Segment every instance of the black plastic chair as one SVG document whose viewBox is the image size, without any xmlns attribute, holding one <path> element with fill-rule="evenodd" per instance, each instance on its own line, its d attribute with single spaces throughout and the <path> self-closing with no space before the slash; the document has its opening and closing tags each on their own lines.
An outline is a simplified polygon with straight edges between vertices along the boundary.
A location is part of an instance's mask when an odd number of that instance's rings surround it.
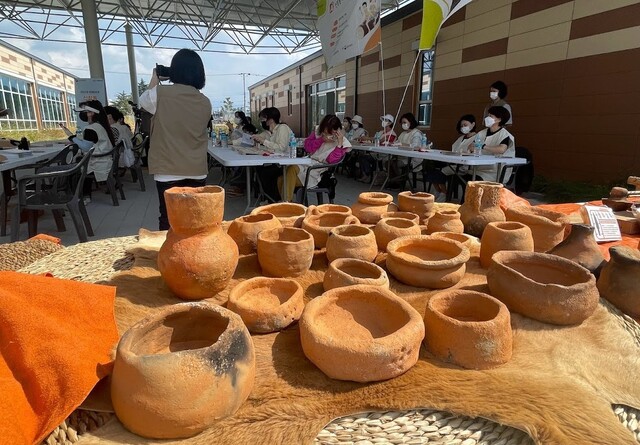
<svg viewBox="0 0 640 445">
<path fill-rule="evenodd" d="M 308 193 L 315 193 L 319 205 L 324 203 L 323 194 L 327 194 L 329 202 L 333 205 L 337 183 L 334 173 L 337 167 L 343 162 L 344 158 L 337 163 L 329 164 L 321 164 L 307 167 L 304 185 L 296 190 L 296 201 L 301 204 L 308 205 Z M 328 175 L 327 180 L 326 178 L 327 184 L 323 184 L 323 179 L 316 187 L 309 187 L 310 172 L 319 169 L 327 169 L 327 172 L 323 173 L 323 176 Z"/>
<path fill-rule="evenodd" d="M 123 188 L 123 186 L 118 173 L 118 166 L 120 153 L 123 148 L 122 142 L 119 142 L 113 149 L 106 153 L 95 155 L 93 155 L 93 158 L 98 158 L 110 156 L 112 157 L 112 164 L 106 181 L 108 190 L 112 199 L 113 206 L 119 206 L 118 198 L 116 193 L 117 189 L 120 193 L 121 200 L 126 200 Z M 92 173 L 91 173 L 87 176 L 94 177 L 96 176 Z"/>
<path fill-rule="evenodd" d="M 133 151 L 135 159 L 134 165 L 129 168 L 131 172 L 133 182 L 139 182 L 142 191 L 146 191 L 146 187 L 144 181 L 142 169 L 143 163 L 144 151 L 146 146 L 148 142 L 149 137 L 148 135 L 143 137 L 140 143 L 136 144 L 136 139 L 135 135 L 133 139 Z"/>
<path fill-rule="evenodd" d="M 506 167 L 502 169 L 500 177 L 500 182 L 504 184 L 506 188 L 512 191 L 519 196 L 530 189 L 533 179 L 534 170 L 533 169 L 533 155 L 526 147 L 516 147 L 515 152 L 515 157 L 527 159 L 527 164 Z M 506 183 L 504 181 L 506 174 L 510 169 L 511 175 Z"/>
<path fill-rule="evenodd" d="M 63 219 L 63 210 L 68 210 L 70 214 L 78 235 L 80 242 L 87 242 L 87 235 L 94 236 L 93 230 L 83 201 L 82 193 L 83 185 L 87 172 L 88 164 L 94 149 L 92 148 L 78 163 L 58 166 L 58 171 L 48 171 L 25 176 L 19 179 L 17 187 L 18 195 L 18 203 L 14 210 L 11 223 L 11 241 L 17 241 L 19 237 L 20 225 L 20 214 L 23 209 L 29 211 L 28 227 L 29 237 L 35 236 L 37 232 L 37 211 L 42 210 L 52 210 L 58 230 L 62 231 L 66 230 Z M 31 183 L 36 187 L 33 191 L 28 188 Z M 70 183 L 74 184 L 73 188 L 69 188 Z M 42 188 L 42 184 L 46 184 L 46 188 Z"/>
</svg>

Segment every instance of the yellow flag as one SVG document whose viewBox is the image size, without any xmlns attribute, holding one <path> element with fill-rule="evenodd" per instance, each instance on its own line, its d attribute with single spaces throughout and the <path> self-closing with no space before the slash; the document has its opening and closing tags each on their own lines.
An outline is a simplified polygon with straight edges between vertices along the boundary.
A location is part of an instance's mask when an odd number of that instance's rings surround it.
<svg viewBox="0 0 640 445">
<path fill-rule="evenodd" d="M 457 11 L 468 4 L 472 0 L 423 0 L 423 13 L 421 34 L 420 43 L 420 50 L 426 50 L 432 48 L 434 44 L 438 33 L 443 23 Z"/>
</svg>

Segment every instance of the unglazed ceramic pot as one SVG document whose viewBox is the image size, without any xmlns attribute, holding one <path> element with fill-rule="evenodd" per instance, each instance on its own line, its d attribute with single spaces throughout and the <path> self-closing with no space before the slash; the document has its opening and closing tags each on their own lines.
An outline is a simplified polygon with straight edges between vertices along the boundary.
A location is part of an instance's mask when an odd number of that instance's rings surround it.
<svg viewBox="0 0 640 445">
<path fill-rule="evenodd" d="M 468 248 L 471 256 L 479 256 L 480 248 L 480 240 L 476 237 L 464 233 L 444 232 L 435 232 L 430 235 L 437 238 L 443 238 L 448 239 L 459 242 Z"/>
<path fill-rule="evenodd" d="M 405 191 L 398 194 L 398 205 L 401 211 L 414 213 L 419 216 L 421 224 L 425 224 L 427 220 L 431 217 L 434 211 L 434 202 L 435 198 L 434 195 L 424 192 L 417 192 Z"/>
<path fill-rule="evenodd" d="M 508 221 L 515 221 L 520 222 L 530 227 L 534 241 L 534 250 L 537 252 L 547 252 L 558 244 L 563 240 L 565 233 L 565 227 L 569 221 L 569 217 L 561 213 L 536 207 L 522 206 L 512 206 L 506 210 L 506 217 Z"/>
<path fill-rule="evenodd" d="M 382 214 L 389 212 L 397 211 L 398 207 L 393 202 L 393 197 L 387 193 L 377 192 L 363 192 L 358 196 L 358 201 L 351 206 L 354 215 L 359 219 L 362 224 L 375 224 L 382 218 Z"/>
<path fill-rule="evenodd" d="M 313 259 L 314 247 L 313 237 L 306 231 L 302 229 L 289 227 L 285 227 L 278 229 L 271 229 L 262 231 L 258 235 L 258 241 L 257 250 L 259 263 L 264 273 L 276 277 L 294 277 L 302 275 L 309 270 Z"/>
<path fill-rule="evenodd" d="M 416 225 L 420 225 L 420 220 L 417 214 L 409 212 L 395 211 L 393 212 L 387 212 L 383 214 L 382 215 L 382 219 L 387 218 L 401 218 L 413 221 Z"/>
<path fill-rule="evenodd" d="M 483 268 L 488 268 L 491 263 L 491 257 L 495 252 L 506 250 L 534 252 L 534 243 L 531 231 L 526 225 L 516 222 L 491 222 L 486 226 L 481 239 L 480 254 L 480 263 Z"/>
<path fill-rule="evenodd" d="M 158 268 L 166 284 L 175 295 L 184 299 L 202 299 L 212 297 L 224 289 L 233 275 L 238 263 L 239 250 L 233 239 L 222 230 L 221 225 L 224 209 L 224 189 L 217 186 L 207 186 L 198 188 L 180 187 L 169 188 L 164 194 L 170 226 L 166 239 L 159 251 L 157 259 Z"/>
<path fill-rule="evenodd" d="M 239 315 L 251 333 L 267 333 L 280 331 L 299 319 L 304 308 L 303 291 L 302 286 L 292 279 L 280 278 L 255 277 L 244 281 L 235 286 L 230 293 L 227 308 Z"/>
<path fill-rule="evenodd" d="M 352 214 L 351 208 L 347 206 L 335 204 L 321 204 L 316 206 L 312 205 L 308 207 L 306 215 L 312 214 L 323 213 L 344 213 L 348 215 Z"/>
<path fill-rule="evenodd" d="M 548 253 L 566 258 L 576 262 L 591 271 L 597 277 L 601 268 L 606 262 L 604 256 L 598 246 L 593 235 L 594 229 L 592 226 L 583 224 L 572 224 L 570 233 L 565 239 L 549 251 Z"/>
<path fill-rule="evenodd" d="M 378 286 L 382 288 L 389 288 L 389 281 L 386 271 L 374 263 L 362 260 L 349 258 L 340 258 L 331 262 L 324 276 L 323 285 L 325 291 L 338 287 L 349 286 L 360 284 Z"/>
<path fill-rule="evenodd" d="M 499 366 L 509 361 L 512 355 L 512 332 L 510 322 L 510 314 L 506 306 L 498 300 L 484 293 L 467 290 L 452 290 L 439 293 L 431 297 L 427 304 L 424 317 L 425 329 L 424 344 L 430 352 L 440 359 L 470 369 L 487 369 Z"/>
<path fill-rule="evenodd" d="M 500 195 L 503 185 L 498 183 L 486 181 L 468 181 L 465 194 L 465 202 L 460 206 L 459 211 L 466 233 L 477 237 L 481 237 L 485 227 L 490 222 L 505 221 L 505 215 L 500 206 Z"/>
<path fill-rule="evenodd" d="M 440 211 L 436 211 L 428 220 L 427 229 L 428 235 L 437 232 L 445 232 L 464 233 L 464 225 L 460 218 L 460 212 L 453 210 L 444 210 Z"/>
<path fill-rule="evenodd" d="M 359 224 L 358 218 L 352 215 L 346 213 L 334 212 L 321 213 L 315 209 L 302 220 L 302 228 L 311 234 L 314 239 L 315 246 L 318 250 L 326 246 L 327 239 L 331 230 L 336 227 L 343 225 L 350 225 Z"/>
<path fill-rule="evenodd" d="M 386 251 L 388 243 L 393 240 L 402 236 L 419 235 L 421 234 L 420 227 L 412 221 L 401 218 L 382 218 L 377 224 L 374 229 L 375 238 L 379 249 L 383 251 Z"/>
<path fill-rule="evenodd" d="M 487 272 L 487 281 L 492 295 L 504 302 L 510 311 L 519 313 L 535 320 L 558 325 L 569 325 L 581 323 L 594 312 L 598 304 L 599 296 L 595 278 L 590 271 L 572 261 L 553 255 L 533 252 L 504 251 L 493 254 L 491 264 Z"/>
<path fill-rule="evenodd" d="M 637 319 L 640 318 L 640 251 L 626 246 L 614 246 L 609 249 L 610 256 L 610 260 L 603 268 L 598 279 L 597 286 L 601 296 L 609 301 L 626 314 Z"/>
<path fill-rule="evenodd" d="M 465 274 L 466 264 L 470 257 L 469 250 L 459 242 L 448 239 L 420 235 L 402 237 L 390 242 L 387 247 L 388 254 L 386 264 L 388 271 L 398 280 L 411 286 L 438 289 L 448 288 L 459 282 Z"/>
<path fill-rule="evenodd" d="M 378 249 L 375 236 L 373 230 L 367 227 L 359 225 L 344 225 L 333 228 L 330 232 L 326 244 L 326 253 L 327 259 L 331 262 L 339 258 L 348 258 L 361 259 L 367 261 L 373 261 L 376 257 L 378 253 Z"/>
<path fill-rule="evenodd" d="M 273 214 L 267 213 L 261 213 L 254 215 L 247 215 L 239 217 L 232 221 L 228 228 L 227 233 L 237 244 L 240 254 L 250 254 L 256 252 L 257 248 L 257 237 L 259 232 L 266 229 L 278 228 L 282 227 L 281 223 Z"/>
<path fill-rule="evenodd" d="M 275 203 L 262 206 L 255 208 L 250 214 L 254 215 L 262 213 L 270 213 L 280 220 L 283 227 L 301 227 L 302 219 L 304 218 L 307 208 L 303 205 L 295 203 L 284 202 L 280 203 Z"/>
<path fill-rule="evenodd" d="M 335 288 L 312 300 L 306 306 L 299 323 L 301 344 L 305 355 L 323 372 L 330 378 L 360 382 L 369 382 L 389 379 L 403 374 L 417 362 L 421 342 L 424 337 L 424 324 L 419 313 L 409 304 L 388 290 L 375 286 L 357 285 L 345 287 Z"/>
<path fill-rule="evenodd" d="M 252 339 L 240 316 L 220 306 L 204 302 L 168 305 L 149 317 L 139 322 L 125 332 L 118 345 L 111 383 L 111 397 L 116 415 L 127 429 L 141 436 L 157 439 L 172 439 L 190 437 L 211 426 L 214 421 L 234 414 L 248 397 L 254 385 L 255 371 L 255 353 Z"/>
</svg>

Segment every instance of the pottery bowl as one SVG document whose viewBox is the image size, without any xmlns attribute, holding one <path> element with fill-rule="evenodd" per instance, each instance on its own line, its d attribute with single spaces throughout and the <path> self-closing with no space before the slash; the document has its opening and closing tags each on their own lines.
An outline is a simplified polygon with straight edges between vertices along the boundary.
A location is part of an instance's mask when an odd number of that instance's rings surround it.
<svg viewBox="0 0 640 445">
<path fill-rule="evenodd" d="M 261 213 L 259 214 L 242 216 L 232 221 L 227 230 L 227 234 L 236 242 L 240 254 L 247 254 L 254 253 L 257 248 L 257 237 L 259 232 L 266 229 L 283 227 L 281 223 L 273 214 L 267 213 Z"/>
<path fill-rule="evenodd" d="M 342 225 L 332 229 L 330 232 L 326 242 L 326 253 L 327 259 L 331 262 L 339 258 L 350 258 L 361 259 L 367 261 L 373 261 L 376 257 L 378 253 L 378 248 L 373 230 L 365 226 L 359 225 Z"/>
<path fill-rule="evenodd" d="M 420 220 L 417 214 L 411 212 L 393 211 L 391 212 L 386 212 L 381 215 L 381 219 L 388 218 L 400 218 L 409 220 L 415 222 L 416 226 L 420 224 Z"/>
<path fill-rule="evenodd" d="M 537 252 L 547 252 L 558 244 L 563 241 L 565 234 L 565 228 L 569 221 L 569 217 L 562 213 L 537 207 L 521 206 L 512 206 L 505 211 L 506 221 L 514 221 L 522 223 L 528 226 L 531 230 L 534 242 L 534 250 Z"/>
<path fill-rule="evenodd" d="M 275 203 L 262 206 L 255 208 L 250 215 L 254 215 L 262 213 L 270 213 L 280 220 L 283 227 L 300 227 L 303 219 L 306 213 L 307 208 L 303 205 L 295 203 L 282 202 L 284 203 Z"/>
<path fill-rule="evenodd" d="M 322 204 L 315 206 L 312 205 L 307 208 L 307 214 L 313 213 L 314 211 L 320 213 L 344 213 L 348 215 L 352 215 L 352 211 L 350 207 L 344 205 L 332 204 Z"/>
<path fill-rule="evenodd" d="M 357 285 L 346 287 L 335 288 L 312 300 L 306 306 L 300 321 L 300 338 L 304 353 L 316 366 L 330 378 L 360 382 L 369 382 L 389 379 L 403 374 L 417 362 L 421 342 L 424 337 L 424 324 L 419 313 L 409 304 L 388 290 L 373 286 Z"/>
<path fill-rule="evenodd" d="M 398 210 L 398 208 L 393 202 L 393 197 L 387 193 L 377 192 L 364 192 L 359 195 L 358 200 L 351 207 L 353 214 L 364 224 L 375 224 L 382 218 L 382 214 Z"/>
<path fill-rule="evenodd" d="M 240 315 L 243 321 L 251 333 L 266 333 L 275 332 L 283 329 L 300 318 L 304 305 L 302 287 L 294 279 L 278 278 L 255 277 L 244 281 L 235 286 L 230 293 L 227 308 Z"/>
<path fill-rule="evenodd" d="M 498 300 L 484 293 L 467 290 L 452 290 L 439 293 L 431 297 L 427 304 L 424 317 L 425 327 L 424 345 L 439 359 L 470 369 L 486 369 L 495 367 L 508 362 L 512 354 L 512 332 L 510 322 L 510 314 L 506 306 Z"/>
<path fill-rule="evenodd" d="M 257 250 L 259 263 L 263 271 L 267 274 L 276 277 L 295 277 L 301 275 L 310 269 L 313 258 L 314 248 L 314 243 L 313 238 L 310 233 L 302 229 L 289 227 L 284 227 L 277 229 L 270 229 L 261 231 L 258 235 Z"/>
<path fill-rule="evenodd" d="M 419 235 L 421 234 L 421 229 L 416 223 L 410 220 L 402 218 L 382 218 L 376 225 L 374 232 L 377 244 L 380 250 L 385 251 L 389 242 L 402 236 Z"/>
<path fill-rule="evenodd" d="M 319 213 L 306 216 L 302 222 L 302 228 L 311 234 L 314 239 L 315 246 L 318 250 L 326 246 L 327 239 L 331 230 L 336 227 L 343 225 L 348 225 L 359 224 L 359 220 L 355 216 L 344 213 L 334 212 L 329 212 L 327 213 Z"/>
<path fill-rule="evenodd" d="M 429 193 L 423 192 L 419 192 L 403 191 L 398 194 L 398 205 L 401 211 L 414 213 L 418 215 L 423 224 L 434 212 L 434 206 L 435 196 Z"/>
<path fill-rule="evenodd" d="M 325 291 L 339 287 L 363 284 L 377 286 L 384 288 L 389 288 L 389 281 L 386 271 L 374 263 L 362 260 L 349 258 L 341 258 L 331 262 L 324 276 L 323 286 Z"/>
<path fill-rule="evenodd" d="M 116 415 L 126 428 L 140 436 L 157 439 L 170 439 L 190 437 L 211 426 L 214 421 L 234 414 L 248 397 L 253 387 L 255 375 L 255 353 L 252 339 L 240 316 L 221 306 L 204 302 L 169 305 L 155 314 L 139 322 L 125 332 L 118 345 L 111 383 L 111 397 Z"/>
<path fill-rule="evenodd" d="M 589 270 L 572 261 L 555 255 L 532 252 L 510 251 L 502 251 L 494 254 L 487 273 L 487 281 L 492 295 L 504 302 L 510 310 L 543 322 L 559 325 L 569 325 L 581 323 L 593 313 L 598 305 L 599 297 L 595 278 Z"/>
<path fill-rule="evenodd" d="M 418 236 L 406 236 L 390 242 L 387 247 L 388 254 L 386 264 L 388 271 L 398 280 L 411 286 L 438 289 L 451 287 L 460 281 L 466 272 L 466 263 L 470 257 L 470 250 L 457 241 L 430 236 L 416 235 Z"/>
<path fill-rule="evenodd" d="M 430 235 L 438 238 L 443 238 L 453 240 L 458 242 L 462 244 L 469 249 L 471 256 L 479 255 L 480 245 L 480 241 L 477 237 L 467 234 L 463 233 L 445 232 L 435 232 Z"/>
<path fill-rule="evenodd" d="M 363 204 L 375 206 L 380 206 L 390 204 L 393 200 L 392 195 L 386 193 L 380 192 L 364 192 L 359 194 L 358 201 Z"/>
</svg>

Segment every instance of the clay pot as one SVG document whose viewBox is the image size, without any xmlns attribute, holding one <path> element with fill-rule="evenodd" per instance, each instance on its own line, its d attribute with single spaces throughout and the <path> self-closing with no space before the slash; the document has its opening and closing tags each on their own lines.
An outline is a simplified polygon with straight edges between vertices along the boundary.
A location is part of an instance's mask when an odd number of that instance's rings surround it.
<svg viewBox="0 0 640 445">
<path fill-rule="evenodd" d="M 388 243 L 393 240 L 402 236 L 419 235 L 421 234 L 420 227 L 412 221 L 401 218 L 382 218 L 377 224 L 374 230 L 374 232 L 377 244 L 380 250 L 386 251 Z"/>
<path fill-rule="evenodd" d="M 522 206 L 512 206 L 506 210 L 506 217 L 508 221 L 517 221 L 529 226 L 532 232 L 534 243 L 534 250 L 537 252 L 547 252 L 558 244 L 563 240 L 565 232 L 565 227 L 568 223 L 569 219 L 567 215 L 557 212 L 536 207 Z"/>
<path fill-rule="evenodd" d="M 311 234 L 314 239 L 315 246 L 318 250 L 326 246 L 327 239 L 331 230 L 336 227 L 343 225 L 348 225 L 359 224 L 359 220 L 355 216 L 344 213 L 333 212 L 325 213 L 319 213 L 314 209 L 315 213 L 309 214 L 302 220 L 302 228 Z"/>
<path fill-rule="evenodd" d="M 457 284 L 466 272 L 466 263 L 470 257 L 469 250 L 461 244 L 452 240 L 428 236 L 407 236 L 391 241 L 387 246 L 388 255 L 386 261 L 387 270 L 397 279 L 403 283 L 413 286 L 437 289 L 447 288 Z"/>
<path fill-rule="evenodd" d="M 406 191 L 398 193 L 398 205 L 401 211 L 414 213 L 419 216 L 421 224 L 424 224 L 432 216 L 434 212 L 433 208 L 435 199 L 434 195 L 424 192 L 417 192 Z"/>
<path fill-rule="evenodd" d="M 500 196 L 503 185 L 498 183 L 486 181 L 468 181 L 465 194 L 465 202 L 460 206 L 459 211 L 466 233 L 477 237 L 481 237 L 485 227 L 490 222 L 494 222 L 505 221 L 505 215 L 500 206 Z"/>
<path fill-rule="evenodd" d="M 448 239 L 459 242 L 464 246 L 468 248 L 471 256 L 478 256 L 480 251 L 480 240 L 476 237 L 464 233 L 444 232 L 435 232 L 430 235 L 437 238 L 443 238 Z"/>
<path fill-rule="evenodd" d="M 377 192 L 362 192 L 358 198 L 358 202 L 354 203 L 351 207 L 354 216 L 358 218 L 362 224 L 376 224 L 382 218 L 382 214 L 389 212 L 397 211 L 398 207 L 393 202 L 393 197 L 387 193 Z"/>
<path fill-rule="evenodd" d="M 458 211 L 450 210 L 445 210 L 441 211 L 437 211 L 428 219 L 427 229 L 428 235 L 437 232 L 443 232 L 464 233 L 464 226 L 460 218 L 460 214 Z"/>
<path fill-rule="evenodd" d="M 330 232 L 326 242 L 326 253 L 327 259 L 331 262 L 339 258 L 348 258 L 361 259 L 367 261 L 373 261 L 376 257 L 378 253 L 378 249 L 375 236 L 373 230 L 361 225 L 343 225 L 333 228 Z"/>
<path fill-rule="evenodd" d="M 606 262 L 604 256 L 598 246 L 593 235 L 594 229 L 592 226 L 581 224 L 572 224 L 570 233 L 565 239 L 549 251 L 548 253 L 572 260 L 591 271 L 597 277 L 601 268 Z"/>
<path fill-rule="evenodd" d="M 344 213 L 348 215 L 352 215 L 352 211 L 350 207 L 344 205 L 332 204 L 321 204 L 316 206 L 314 205 L 309 206 L 307 209 L 306 215 L 321 213 Z"/>
<path fill-rule="evenodd" d="M 271 229 L 263 231 L 258 234 L 258 245 L 257 243 L 258 260 L 264 273 L 277 277 L 294 277 L 302 275 L 309 270 L 313 259 L 314 247 L 313 237 L 306 231 L 302 229 L 288 227 L 284 227 L 279 229 Z"/>
<path fill-rule="evenodd" d="M 626 246 L 614 246 L 609 249 L 610 256 L 610 260 L 603 268 L 598 279 L 597 286 L 601 296 L 609 301 L 623 312 L 628 315 L 637 319 L 640 318 L 640 251 Z"/>
<path fill-rule="evenodd" d="M 574 262 L 554 255 L 533 252 L 503 251 L 493 255 L 491 264 L 487 272 L 487 281 L 492 295 L 504 302 L 511 311 L 519 313 L 536 320 L 557 325 L 569 325 L 581 323 L 593 313 L 597 306 L 599 297 L 594 276 L 588 270 Z"/>
<path fill-rule="evenodd" d="M 373 263 L 364 260 L 348 258 L 342 258 L 331 262 L 324 276 L 323 286 L 325 291 L 338 287 L 349 286 L 361 284 L 367 285 L 378 286 L 382 288 L 389 288 L 389 280 L 385 271 L 380 267 Z"/>
<path fill-rule="evenodd" d="M 170 226 L 166 239 L 159 251 L 157 259 L 158 268 L 166 284 L 175 295 L 184 299 L 200 299 L 213 297 L 224 289 L 233 275 L 238 263 L 238 248 L 234 240 L 222 230 L 221 225 L 224 209 L 224 189 L 217 186 L 207 186 L 198 188 L 180 187 L 171 188 L 164 192 Z"/>
<path fill-rule="evenodd" d="M 172 439 L 190 437 L 208 428 L 217 420 L 233 415 L 248 397 L 254 385 L 255 371 L 255 352 L 251 337 L 240 316 L 223 307 L 204 302 L 169 305 L 159 310 L 154 315 L 139 322 L 125 332 L 118 345 L 111 383 L 111 396 L 115 413 L 124 426 L 135 434 L 153 439 Z"/>
<path fill-rule="evenodd" d="M 237 218 L 232 221 L 226 233 L 236 242 L 240 254 L 249 254 L 254 253 L 257 249 L 257 237 L 259 232 L 263 230 L 282 227 L 281 223 L 273 214 L 267 213 L 248 215 Z"/>
<path fill-rule="evenodd" d="M 381 219 L 388 218 L 401 218 L 406 219 L 412 221 L 417 225 L 421 224 L 420 223 L 420 220 L 417 214 L 409 212 L 406 212 L 396 211 L 394 212 L 387 212 L 383 214 Z"/>
<path fill-rule="evenodd" d="M 294 279 L 278 278 L 254 277 L 240 283 L 233 288 L 230 294 L 227 308 L 239 315 L 251 333 L 267 333 L 280 331 L 299 319 L 304 308 L 303 291 L 302 287 Z"/>
<path fill-rule="evenodd" d="M 307 303 L 299 324 L 301 344 L 305 355 L 323 372 L 330 378 L 360 382 L 369 382 L 389 379 L 403 374 L 417 362 L 421 342 L 424 336 L 424 325 L 419 313 L 409 304 L 388 290 L 373 286 L 358 285 L 333 289 Z"/>
<path fill-rule="evenodd" d="M 509 311 L 503 303 L 487 294 L 468 290 L 452 290 L 439 293 L 431 297 L 427 304 L 424 317 L 425 329 L 424 344 L 430 352 L 440 359 L 470 369 L 487 369 L 499 366 L 509 361 L 512 355 L 512 334 Z"/>
<path fill-rule="evenodd" d="M 307 208 L 303 205 L 295 203 L 284 202 L 280 203 L 275 203 L 262 206 L 256 208 L 250 213 L 253 215 L 264 213 L 271 213 L 280 221 L 283 227 L 301 227 L 302 219 L 304 218 Z"/>
<path fill-rule="evenodd" d="M 493 222 L 486 225 L 481 239 L 480 254 L 480 263 L 483 268 L 488 268 L 491 263 L 491 258 L 494 253 L 505 250 L 533 252 L 534 246 L 531 230 L 526 225 L 516 222 Z"/>
</svg>

